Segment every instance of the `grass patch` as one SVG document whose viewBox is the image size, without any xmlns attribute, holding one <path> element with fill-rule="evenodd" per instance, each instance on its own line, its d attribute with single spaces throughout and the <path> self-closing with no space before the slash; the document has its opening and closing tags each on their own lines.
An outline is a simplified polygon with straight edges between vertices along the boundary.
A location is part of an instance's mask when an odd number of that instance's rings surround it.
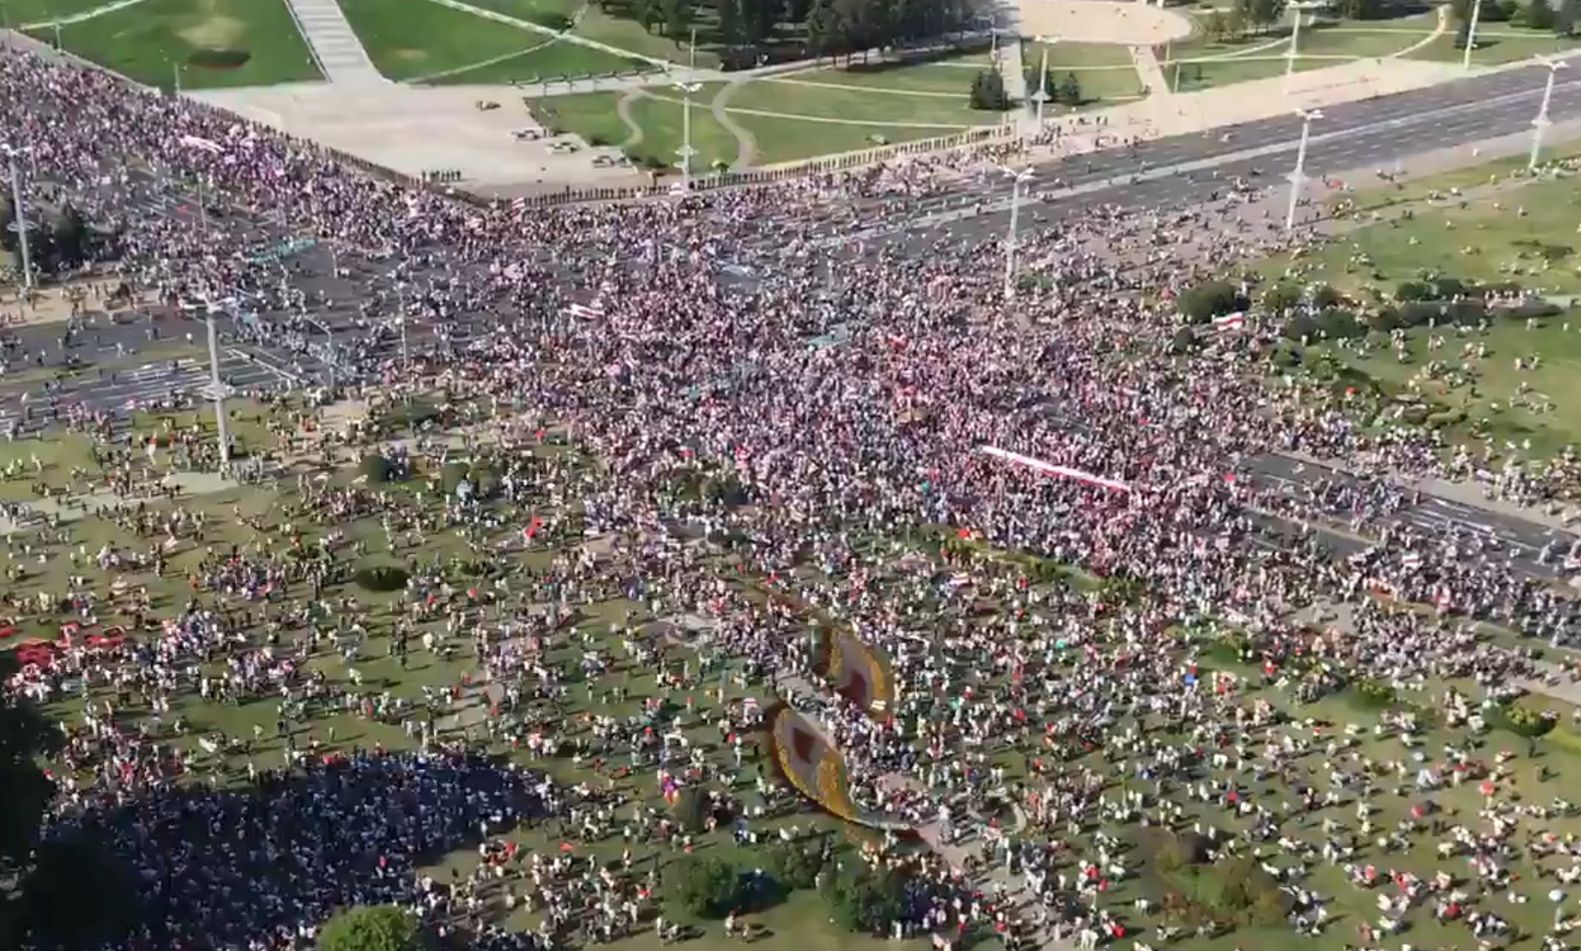
<svg viewBox="0 0 1581 951">
<path fill-rule="evenodd" d="M 66 49 L 145 84 L 166 88 L 173 86 L 178 67 L 182 88 L 262 85 L 320 79 L 307 45 L 297 30 L 283 0 L 148 0 L 142 3 L 60 28 L 60 39 Z M 53 41 L 54 29 L 31 31 L 38 39 Z"/>
</svg>

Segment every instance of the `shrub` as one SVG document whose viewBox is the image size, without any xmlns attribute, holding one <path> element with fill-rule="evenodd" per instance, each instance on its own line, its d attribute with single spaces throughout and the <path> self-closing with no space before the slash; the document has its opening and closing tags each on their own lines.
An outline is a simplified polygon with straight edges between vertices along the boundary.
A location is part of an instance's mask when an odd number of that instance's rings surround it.
<svg viewBox="0 0 1581 951">
<path fill-rule="evenodd" d="M 424 947 L 424 941 L 416 919 L 395 905 L 353 907 L 337 914 L 324 924 L 318 936 L 316 947 L 322 951 L 418 951 Z"/>
<path fill-rule="evenodd" d="M 832 920 L 846 930 L 859 933 L 876 933 L 884 931 L 901 914 L 904 883 L 897 872 L 873 870 L 860 861 L 843 863 L 826 879 L 823 891 Z"/>
<path fill-rule="evenodd" d="M 1405 302 L 1398 310 L 1402 325 L 1407 328 L 1426 325 L 1435 321 L 1442 322 L 1446 311 L 1445 305 L 1436 302 L 1425 300 Z"/>
<path fill-rule="evenodd" d="M 1436 299 L 1436 290 L 1432 284 L 1418 280 L 1409 280 L 1400 283 L 1396 288 L 1395 299 L 1401 302 L 1416 302 Z"/>
<path fill-rule="evenodd" d="M 393 468 L 388 460 L 381 455 L 369 454 L 362 459 L 359 470 L 369 484 L 382 484 L 390 481 Z"/>
<path fill-rule="evenodd" d="M 1487 317 L 1487 306 L 1480 300 L 1467 299 L 1453 302 L 1444 306 L 1444 320 L 1448 322 L 1468 326 L 1474 326 Z"/>
<path fill-rule="evenodd" d="M 463 462 L 449 462 L 442 467 L 440 475 L 441 488 L 445 495 L 450 496 L 454 495 L 462 482 L 468 480 L 469 466 Z"/>
<path fill-rule="evenodd" d="M 686 832 L 696 834 L 705 831 L 706 823 L 711 811 L 711 803 L 710 798 L 705 790 L 695 786 L 686 786 L 677 793 L 672 809 L 677 824 Z"/>
<path fill-rule="evenodd" d="M 1533 738 L 1541 736 L 1552 730 L 1558 720 L 1554 714 L 1544 711 L 1539 711 L 1517 703 L 1512 703 L 1498 710 L 1496 715 L 1492 718 L 1497 726 L 1523 737 Z"/>
<path fill-rule="evenodd" d="M 1332 340 L 1346 339 L 1358 336 L 1365 332 L 1365 328 L 1351 311 L 1340 308 L 1329 308 L 1319 313 L 1316 318 L 1316 325 L 1322 336 Z"/>
<path fill-rule="evenodd" d="M 1283 331 L 1283 336 L 1292 341 L 1299 342 L 1305 339 L 1311 339 L 1316 337 L 1318 328 L 1315 320 L 1307 315 L 1301 314 L 1291 318 L 1287 323 Z"/>
<path fill-rule="evenodd" d="M 695 917 L 718 918 L 725 916 L 739 905 L 742 891 L 738 872 L 729 862 L 700 856 L 686 856 L 672 865 L 667 877 L 667 897 L 687 913 Z"/>
<path fill-rule="evenodd" d="M 815 886 L 824 863 L 821 849 L 792 842 L 775 844 L 767 850 L 766 869 L 785 890 L 809 889 Z"/>
<path fill-rule="evenodd" d="M 355 582 L 366 591 L 385 593 L 397 591 L 404 589 L 409 579 L 409 573 L 404 569 L 396 566 L 381 565 L 365 567 L 357 570 L 354 575 Z"/>
<path fill-rule="evenodd" d="M 990 69 L 979 72 L 974 78 L 971 86 L 969 100 L 971 108 L 990 111 L 1003 111 L 1010 105 L 1005 91 L 1003 79 L 997 70 Z"/>
<path fill-rule="evenodd" d="M 1241 307 L 1242 301 L 1235 288 L 1225 281 L 1209 281 L 1182 292 L 1177 301 L 1177 308 L 1190 324 L 1205 323 L 1213 317 L 1233 312 Z"/>
<path fill-rule="evenodd" d="M 1171 346 L 1172 352 L 1179 354 L 1189 353 L 1195 350 L 1198 344 L 1197 335 L 1190 326 L 1179 328 L 1173 336 Z"/>
<path fill-rule="evenodd" d="M 1262 307 L 1271 314 L 1281 316 L 1299 306 L 1304 298 L 1301 288 L 1292 282 L 1281 282 L 1273 285 L 1264 292 L 1261 299 Z"/>
<path fill-rule="evenodd" d="M 1372 330 L 1382 333 L 1388 333 L 1397 329 L 1403 329 L 1406 325 L 1399 309 L 1392 306 L 1387 306 L 1368 316 L 1367 321 Z"/>
<path fill-rule="evenodd" d="M 1335 307 L 1343 303 L 1344 298 L 1335 288 L 1327 284 L 1319 284 L 1312 288 L 1311 297 L 1312 305 L 1319 310 Z"/>
<path fill-rule="evenodd" d="M 1373 679 L 1364 679 L 1355 683 L 1353 688 L 1358 702 L 1361 706 L 1372 709 L 1381 709 L 1391 706 L 1395 701 L 1396 693 L 1392 685 Z"/>
<path fill-rule="evenodd" d="M 1457 278 L 1446 276 L 1436 276 L 1431 281 L 1436 299 L 1445 300 L 1463 296 L 1473 291 L 1474 287 L 1469 285 Z"/>
</svg>

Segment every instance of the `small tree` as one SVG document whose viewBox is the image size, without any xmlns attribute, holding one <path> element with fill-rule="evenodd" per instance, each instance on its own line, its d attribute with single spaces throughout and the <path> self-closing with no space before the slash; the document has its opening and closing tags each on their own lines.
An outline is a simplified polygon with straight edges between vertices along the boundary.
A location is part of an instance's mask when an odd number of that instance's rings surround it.
<svg viewBox="0 0 1581 951">
<path fill-rule="evenodd" d="M 990 69 L 979 72 L 974 78 L 971 89 L 970 98 L 970 108 L 989 111 L 1004 111 L 1009 105 L 1002 76 L 995 70 Z"/>
<path fill-rule="evenodd" d="M 737 907 L 741 898 L 740 876 L 732 865 L 721 860 L 698 856 L 687 856 L 673 864 L 667 878 L 667 897 L 687 913 L 696 917 L 718 918 L 724 916 Z"/>
<path fill-rule="evenodd" d="M 1561 0 L 1553 13 L 1552 24 L 1553 31 L 1557 36 L 1566 37 L 1573 35 L 1575 28 L 1575 0 Z"/>
<path fill-rule="evenodd" d="M 824 866 L 822 850 L 795 842 L 772 845 L 767 852 L 766 868 L 783 889 L 788 890 L 813 888 L 816 883 L 818 875 Z"/>
<path fill-rule="evenodd" d="M 1079 81 L 1073 72 L 1067 72 L 1059 84 L 1059 101 L 1073 107 L 1080 106 L 1083 102 L 1083 96 Z"/>
<path fill-rule="evenodd" d="M 1204 323 L 1213 317 L 1233 312 L 1240 306 L 1241 300 L 1235 288 L 1225 281 L 1208 281 L 1181 293 L 1177 301 L 1177 308 L 1190 324 Z"/>
<path fill-rule="evenodd" d="M 1280 282 L 1271 286 L 1262 294 L 1261 303 L 1264 310 L 1275 316 L 1282 316 L 1296 309 L 1302 302 L 1304 296 L 1301 288 L 1292 282 Z"/>
<path fill-rule="evenodd" d="M 127 863 L 94 838 L 83 832 L 71 832 L 47 841 L 37 849 L 34 871 L 23 880 L 21 890 L 23 918 L 36 937 L 63 947 L 93 947 L 117 943 L 136 922 L 139 905 L 135 879 Z M 84 901 L 84 883 L 92 882 L 92 900 Z"/>
<path fill-rule="evenodd" d="M 863 933 L 883 933 L 902 911 L 903 882 L 897 873 L 875 870 L 860 862 L 848 862 L 841 865 L 826 879 L 823 891 L 832 920 L 847 931 Z"/>
<path fill-rule="evenodd" d="M 711 809 L 710 799 L 705 789 L 694 786 L 686 786 L 677 793 L 672 809 L 677 823 L 684 831 L 695 834 L 703 832 Z"/>
<path fill-rule="evenodd" d="M 328 921 L 319 932 L 317 947 L 320 951 L 421 951 L 426 945 L 416 919 L 394 905 L 352 907 L 339 913 Z"/>
</svg>

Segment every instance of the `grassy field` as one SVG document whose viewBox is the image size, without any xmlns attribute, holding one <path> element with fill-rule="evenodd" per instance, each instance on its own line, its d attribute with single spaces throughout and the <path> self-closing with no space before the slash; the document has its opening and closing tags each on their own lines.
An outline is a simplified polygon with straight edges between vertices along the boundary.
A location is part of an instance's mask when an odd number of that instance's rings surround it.
<svg viewBox="0 0 1581 951">
<path fill-rule="evenodd" d="M 1387 394 L 1418 393 L 1435 405 L 1465 414 L 1454 434 L 1464 438 L 1481 420 L 1496 438 L 1530 445 L 1538 454 L 1552 454 L 1581 440 L 1581 314 L 1569 301 L 1581 297 L 1581 256 L 1576 247 L 1577 222 L 1581 220 L 1581 195 L 1570 177 L 1531 183 L 1464 200 L 1446 197 L 1413 205 L 1409 218 L 1401 214 L 1403 202 L 1456 188 L 1488 187 L 1488 179 L 1517 164 L 1511 160 L 1416 183 L 1406 192 L 1378 191 L 1357 195 L 1357 206 L 1389 215 L 1389 221 L 1348 230 L 1314 254 L 1269 261 L 1261 270 L 1269 277 L 1292 273 L 1304 282 L 1327 283 L 1363 305 L 1392 300 L 1400 283 L 1440 274 L 1479 284 L 1512 283 L 1551 299 L 1563 312 L 1527 324 L 1524 320 L 1497 318 L 1485 329 L 1419 327 L 1406 331 L 1398 351 L 1377 335 L 1368 347 L 1324 347 L 1337 358 L 1379 383 Z M 1555 148 L 1556 155 L 1575 150 L 1572 146 Z"/>
<path fill-rule="evenodd" d="M 1189 40 L 1168 44 L 1158 52 L 1168 78 L 1176 91 L 1187 91 L 1282 75 L 1288 70 L 1288 53 L 1292 40 L 1292 24 L 1286 23 L 1262 33 L 1249 33 L 1238 38 L 1218 40 L 1208 34 L 1205 14 L 1193 14 L 1197 30 Z M 1437 13 L 1426 12 L 1382 20 L 1349 20 L 1324 18 L 1302 24 L 1295 69 L 1303 72 L 1362 60 L 1401 55 L 1431 37 L 1437 23 Z"/>
<path fill-rule="evenodd" d="M 1581 43 L 1581 37 L 1560 38 L 1547 31 L 1528 30 L 1508 23 L 1481 23 L 1478 30 L 1476 48 L 1473 52 L 1472 63 L 1480 65 L 1497 65 L 1576 49 Z M 1464 50 L 1454 48 L 1454 32 L 1450 31 L 1426 46 L 1408 55 L 1408 58 L 1456 62 L 1463 61 Z"/>
<path fill-rule="evenodd" d="M 296 28 L 283 0 L 147 0 L 143 2 L 60 28 L 60 40 L 68 50 L 146 84 L 167 88 L 173 84 L 175 71 L 179 69 L 182 88 L 199 88 L 258 85 L 318 79 L 318 73 L 306 44 Z M 49 42 L 55 38 L 54 29 L 39 29 L 34 35 Z"/>
<path fill-rule="evenodd" d="M 1164 826 L 1184 834 L 1209 825 L 1227 837 L 1250 832 L 1256 817 L 1212 797 L 1187 796 L 1188 783 L 1132 778 L 1132 753 L 1104 741 L 1132 728 L 1153 743 L 1197 747 L 1189 785 L 1208 784 L 1265 810 L 1276 836 L 1311 848 L 1330 836 L 1356 850 L 1350 862 L 1423 877 L 1465 863 L 1436 854 L 1432 823 L 1473 824 L 1487 804 L 1475 778 L 1425 792 L 1408 780 L 1416 768 L 1448 769 L 1440 750 L 1455 748 L 1479 771 L 1500 767 L 1496 799 L 1547 808 L 1538 829 L 1558 835 L 1581 834 L 1581 816 L 1560 802 L 1581 782 L 1581 755 L 1568 706 L 1534 697 L 1522 703 L 1558 713 L 1561 725 L 1539 741 L 1446 723 L 1444 698 L 1455 690 L 1475 704 L 1482 689 L 1470 681 L 1431 679 L 1397 687 L 1380 703 L 1347 686 L 1304 701 L 1294 691 L 1310 672 L 1294 664 L 1274 678 L 1241 658 L 1220 628 L 1171 628 L 1148 646 L 1193 677 L 1234 676 L 1233 689 L 1200 693 L 1221 717 L 1259 711 L 1239 735 L 1289 750 L 1281 770 L 1237 768 L 1233 732 L 1222 739 L 1227 761 L 1217 764 L 1163 714 L 1121 712 L 1093 748 L 1049 757 L 1052 774 L 1113 776 L 1111 793 L 1146 789 L 1179 809 Z M 298 749 L 411 748 L 401 720 L 431 713 L 494 754 L 545 769 L 562 782 L 597 783 L 663 813 L 651 771 L 621 769 L 616 759 L 531 758 L 515 741 L 527 730 L 550 729 L 569 740 L 590 735 L 590 716 L 638 717 L 649 699 L 666 698 L 671 725 L 710 761 L 729 757 L 712 723 L 732 704 L 773 695 L 727 654 L 670 647 L 648 664 L 629 657 L 613 625 L 645 625 L 685 599 L 656 587 L 642 600 L 628 600 L 618 584 L 577 597 L 575 619 L 550 637 L 539 661 L 565 673 L 563 700 L 468 723 L 442 695 L 463 690 L 478 661 L 470 637 L 447 630 L 444 610 L 418 616 L 405 593 L 381 594 L 339 580 L 321 595 L 345 607 L 338 615 L 319 613 L 287 640 L 311 637 L 316 646 L 303 665 L 329 688 L 405 704 L 403 714 L 378 716 L 317 707 L 292 712 L 287 728 Z M 477 537 L 437 528 L 439 503 L 425 488 L 426 471 L 414 483 L 363 487 L 381 503 L 365 515 L 335 516 L 293 481 L 215 491 L 180 503 L 208 520 L 168 548 L 166 571 L 119 569 L 121 585 L 145 588 L 155 617 L 179 612 L 210 553 L 235 545 L 252 557 L 325 542 L 342 565 L 399 564 L 431 566 L 457 587 L 489 591 L 473 609 L 502 617 L 551 598 L 556 557 L 573 557 L 585 542 L 574 525 L 575 498 L 551 504 L 547 487 L 515 503 L 491 502 L 496 528 Z M 86 696 L 98 704 L 115 698 L 119 724 L 144 727 L 192 758 L 190 780 L 241 784 L 246 762 L 275 766 L 285 749 L 274 696 L 229 705 L 178 692 L 169 711 L 156 717 L 136 693 L 95 686 Z M 1010 592 L 1027 561 L 981 549 L 943 561 L 934 549 L 909 537 L 905 543 L 865 540 L 856 548 L 874 583 L 937 599 L 927 581 L 943 571 L 966 573 L 981 582 L 969 624 L 1004 625 L 1012 609 Z M 1125 919 L 1131 942 L 1151 940 L 1158 916 L 1135 910 L 1144 898 L 1156 908 L 1179 881 L 1159 861 L 1161 827 L 1107 819 L 1019 833 L 1030 842 L 1056 835 L 1082 856 L 1101 831 L 1124 874 L 1111 876 L 1101 900 Z M 10 546 L 0 558 L 16 596 L 61 591 L 80 567 L 70 553 L 110 545 L 129 552 L 150 542 L 116 518 L 84 517 L 68 523 L 24 555 Z M 765 951 L 877 951 L 896 943 L 839 931 L 816 896 L 800 891 L 752 916 Z M 1268 838 L 1255 854 L 1278 870 L 1305 864 L 1300 884 L 1328 901 L 1327 947 L 1376 917 L 1377 890 L 1356 885 L 1339 864 L 1319 861 Z M 1075 578 L 1037 582 L 1039 622 L 1074 612 L 1084 618 L 1085 645 L 1100 651 L 1134 649 L 1136 633 L 1126 607 L 1097 586 Z M 867 836 L 755 787 L 772 772 L 750 748 L 729 791 L 768 814 L 749 823 L 762 835 L 788 826 L 850 846 Z M 0 445 L 0 465 L 39 457 L 43 469 L 3 483 L 85 489 L 99 477 L 80 436 Z M 568 848 L 614 862 L 628 846 L 618 833 L 590 840 L 541 826 L 502 834 L 541 855 Z M 1240 928 L 1185 945 L 1210 951 L 1247 947 L 1294 951 L 1315 945 L 1282 925 Z M 594 460 L 552 441 L 527 451 L 538 485 L 574 484 Z M 998 741 L 981 751 L 1010 788 L 1048 782 L 1031 768 L 1036 745 L 1015 750 Z M 1446 947 L 1463 938 L 1464 924 L 1433 919 L 1428 901 L 1403 915 L 1418 947 Z M 962 668 L 963 659 L 940 645 L 939 660 L 991 704 L 1011 687 L 1009 670 Z M 1545 934 L 1553 906 L 1486 900 L 1525 936 Z M 404 664 L 391 654 L 394 619 L 409 616 L 437 639 L 433 650 L 414 646 Z M 751 866 L 761 855 L 719 831 L 697 835 L 697 852 Z M 521 552 L 498 548 L 530 510 L 551 520 L 546 539 Z M 1359 826 L 1354 790 L 1330 786 L 1333 769 L 1368 776 L 1371 833 Z M 712 556 L 687 555 L 693 572 L 714 572 L 726 588 L 749 595 L 754 582 Z M 427 868 L 442 881 L 469 875 L 479 862 L 475 848 L 436 858 Z M 679 851 L 639 836 L 630 844 L 635 868 L 669 864 Z M 1546 869 L 1514 849 L 1503 862 L 1525 891 Z M 1081 650 L 1049 657 L 1046 672 L 1075 681 L 1088 661 Z M 460 569 L 484 552 L 509 588 L 467 579 Z M 1341 793 L 1339 804 L 1297 808 L 1293 784 Z M 79 723 L 84 699 L 74 693 L 48 709 L 50 717 Z M 507 916 L 496 899 L 490 913 L 514 928 L 534 928 L 538 915 L 521 907 Z M 722 951 L 727 946 L 716 924 L 704 923 L 697 951 Z M 658 942 L 647 932 L 615 942 L 616 951 L 656 951 Z M 327 473 L 329 487 L 352 489 L 356 468 L 343 463 Z M 27 635 L 50 633 L 52 618 L 44 614 L 15 619 Z M 248 749 L 206 754 L 197 739 L 219 735 Z M 578 663 L 589 651 L 612 659 L 604 671 L 581 677 Z M 253 602 L 200 588 L 197 598 L 255 611 Z M 908 715 L 948 718 L 943 697 Z M 106 624 L 126 621 L 108 596 L 99 613 Z M 792 569 L 805 581 L 829 581 L 813 564 Z M 289 411 L 244 410 L 286 427 Z M 1403 844 L 1379 846 L 1375 837 L 1397 832 Z M 205 663 L 206 673 L 224 669 L 223 652 Z M 96 588 L 110 576 L 89 567 Z M 1535 948 L 1535 940 L 1520 939 L 1506 947 Z M 1391 763 L 1415 760 L 1399 777 Z M 276 598 L 280 610 L 303 595 Z M 1430 802 L 1430 818 L 1411 815 Z"/>
<path fill-rule="evenodd" d="M 1023 45 L 1022 60 L 1025 67 L 1035 76 L 1046 51 L 1048 68 L 1055 82 L 1063 81 L 1068 73 L 1075 76 L 1082 94 L 1084 108 L 1100 107 L 1139 97 L 1143 94 L 1141 82 L 1126 47 L 1118 45 L 1068 42 L 1047 44 L 1029 41 Z M 1036 91 L 1035 83 L 1027 89 L 1029 96 Z M 1049 89 L 1051 95 L 1057 90 Z"/>
</svg>

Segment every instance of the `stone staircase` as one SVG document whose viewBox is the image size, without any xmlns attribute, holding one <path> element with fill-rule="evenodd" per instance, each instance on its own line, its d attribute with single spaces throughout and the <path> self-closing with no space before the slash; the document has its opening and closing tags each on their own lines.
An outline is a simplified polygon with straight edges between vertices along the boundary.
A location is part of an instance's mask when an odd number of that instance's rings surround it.
<svg viewBox="0 0 1581 951">
<path fill-rule="evenodd" d="M 326 80 L 334 84 L 367 86 L 383 84 L 387 81 L 375 68 L 336 0 L 288 0 L 289 9 Z"/>
</svg>

